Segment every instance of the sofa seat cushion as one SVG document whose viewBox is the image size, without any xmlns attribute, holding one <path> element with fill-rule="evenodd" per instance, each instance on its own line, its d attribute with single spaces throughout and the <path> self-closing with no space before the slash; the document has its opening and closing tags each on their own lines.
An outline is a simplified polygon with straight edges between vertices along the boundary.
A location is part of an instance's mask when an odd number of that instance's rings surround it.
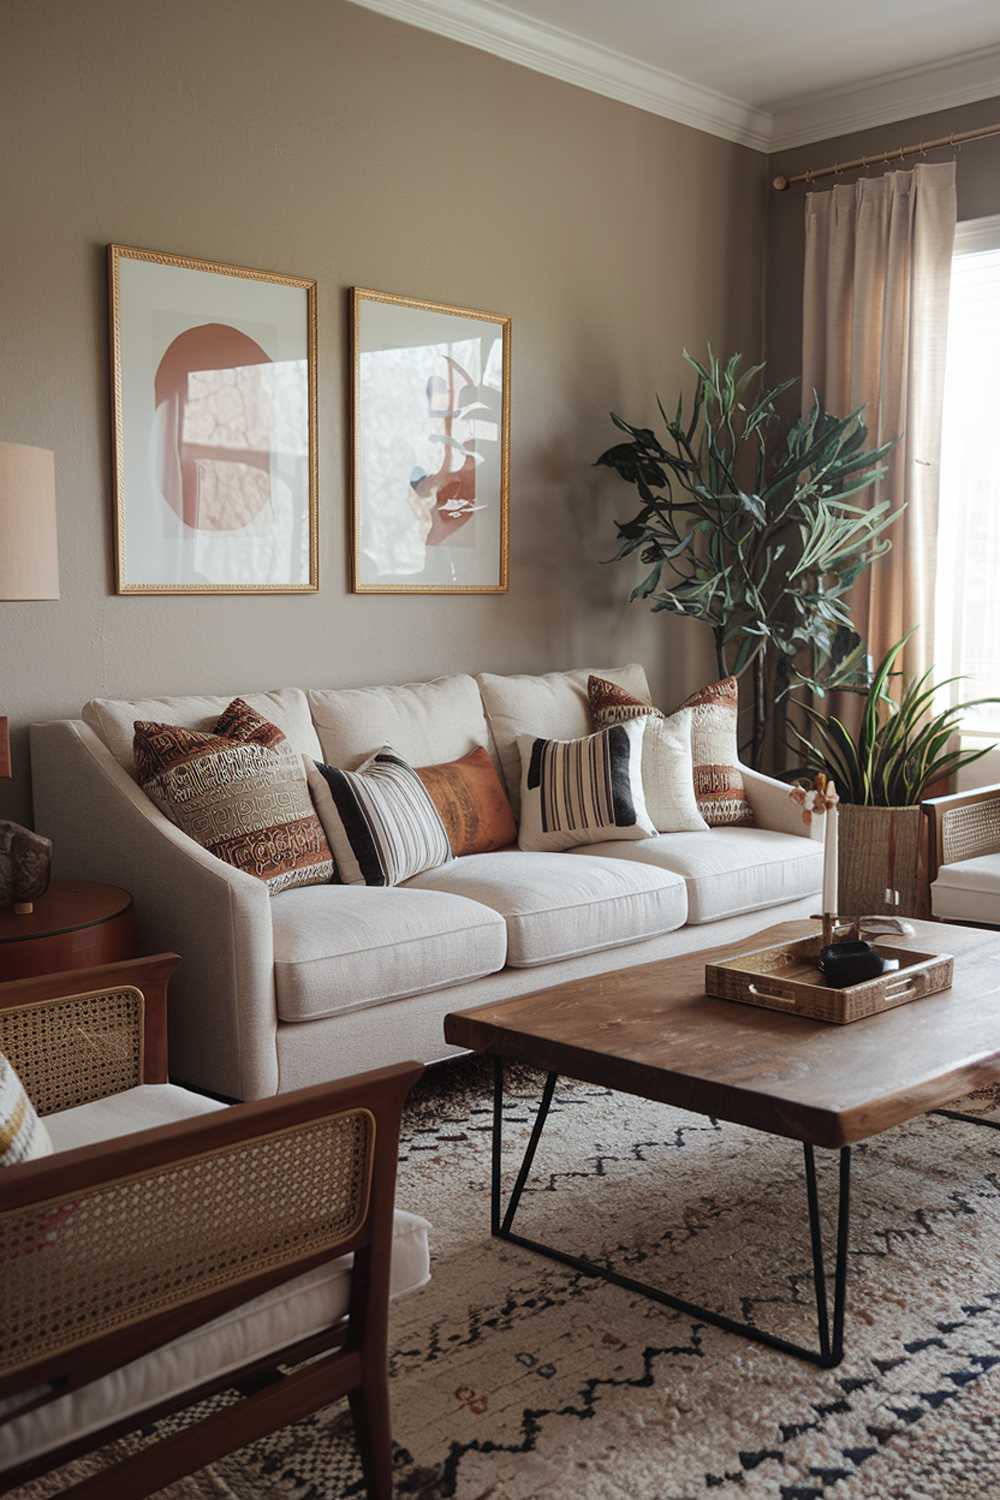
<svg viewBox="0 0 1000 1500">
<path fill-rule="evenodd" d="M 1000 851 L 939 867 L 937 876 L 931 887 L 932 911 L 934 916 L 950 920 L 1000 926 Z"/>
<path fill-rule="evenodd" d="M 821 844 L 808 838 L 756 828 L 720 827 L 704 832 L 674 833 L 632 843 L 610 843 L 588 847 L 585 854 L 646 863 L 681 876 L 687 885 L 688 923 L 701 924 L 801 898 L 821 890 L 823 853 Z"/>
<path fill-rule="evenodd" d="M 405 890 L 448 893 L 453 897 L 463 896 L 499 914 L 506 923 L 508 966 L 529 967 L 628 944 L 672 931 L 686 922 L 686 886 L 681 878 L 652 865 L 630 865 L 604 858 L 591 858 L 589 849 L 570 862 L 564 854 L 510 850 L 465 857 L 411 879 Z"/>
<path fill-rule="evenodd" d="M 404 887 L 330 886 L 303 888 L 281 894 L 272 901 L 275 982 L 279 1019 L 295 1023 L 362 1008 L 453 985 L 502 970 L 506 957 L 506 929 L 502 917 L 486 906 L 443 891 L 412 889 L 413 882 Z"/>
<path fill-rule="evenodd" d="M 277 1287 L 106 1376 L 25 1415 L 0 1422 L 0 1470 L 88 1434 L 114 1420 L 130 1418 L 148 1408 L 341 1321 L 349 1310 L 351 1256 L 339 1257 Z M 429 1279 L 428 1223 L 412 1213 L 395 1212 L 389 1294 L 396 1296 L 424 1285 Z M 14 1409 L 16 1398 L 0 1399 L 0 1420 Z"/>
<path fill-rule="evenodd" d="M 119 1093 L 46 1116 L 46 1123 L 55 1151 L 70 1150 L 146 1129 L 172 1124 L 185 1119 L 228 1107 L 218 1101 L 173 1084 L 144 1084 Z"/>
</svg>

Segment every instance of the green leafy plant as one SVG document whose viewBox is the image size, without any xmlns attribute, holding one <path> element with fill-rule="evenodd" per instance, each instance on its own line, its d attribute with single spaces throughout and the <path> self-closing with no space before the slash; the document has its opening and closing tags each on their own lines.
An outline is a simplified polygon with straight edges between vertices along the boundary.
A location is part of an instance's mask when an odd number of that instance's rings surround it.
<svg viewBox="0 0 1000 1500">
<path fill-rule="evenodd" d="M 638 491 L 641 507 L 631 521 L 617 523 L 620 545 L 615 561 L 637 553 L 649 569 L 629 598 L 650 600 L 651 609 L 699 619 L 712 628 L 719 675 L 753 673 L 753 718 L 748 759 L 757 765 L 763 745 L 769 708 L 795 687 L 808 687 L 817 697 L 834 688 L 865 688 L 870 678 L 864 644 L 853 625 L 847 595 L 858 576 L 892 545 L 884 534 L 898 514 L 886 500 L 864 507 L 850 502 L 882 477 L 891 443 L 869 450 L 861 407 L 842 418 L 828 414 L 817 396 L 808 415 L 787 425 L 781 420 L 776 402 L 795 381 L 761 389 L 762 363 L 741 371 L 742 356 L 736 353 L 724 363 L 709 350 L 705 364 L 684 352 L 697 380 L 688 413 L 682 395 L 671 418 L 657 397 L 667 440 L 612 413 L 612 421 L 627 436 L 596 460 Z"/>
<path fill-rule="evenodd" d="M 890 649 L 872 677 L 858 734 L 853 736 L 839 719 L 805 703 L 799 705 L 813 733 L 810 737 L 789 724 L 791 739 L 811 771 L 823 771 L 834 780 L 842 802 L 875 807 L 908 807 L 920 802 L 934 782 L 947 778 L 996 747 L 992 746 L 968 751 L 949 749 L 965 712 L 981 703 L 997 703 L 1000 699 L 989 697 L 960 703 L 938 713 L 931 712 L 934 696 L 945 685 L 961 680 L 955 676 L 934 685 L 931 669 L 915 680 L 902 680 L 898 702 L 889 692 L 894 666 L 912 631 Z"/>
</svg>

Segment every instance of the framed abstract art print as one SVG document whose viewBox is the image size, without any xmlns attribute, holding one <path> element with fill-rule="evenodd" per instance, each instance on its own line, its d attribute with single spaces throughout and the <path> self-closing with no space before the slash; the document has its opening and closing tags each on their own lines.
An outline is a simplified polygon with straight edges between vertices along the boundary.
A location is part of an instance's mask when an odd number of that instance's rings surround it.
<svg viewBox="0 0 1000 1500">
<path fill-rule="evenodd" d="M 508 520 L 510 319 L 490 313 L 356 288 L 353 295 L 353 591 L 360 593 L 505 593 L 508 581 Z"/>
<path fill-rule="evenodd" d="M 283 593 L 316 591 L 318 583 L 316 392 L 316 281 L 111 244 L 109 262 L 116 583 L 119 594 Z"/>
</svg>

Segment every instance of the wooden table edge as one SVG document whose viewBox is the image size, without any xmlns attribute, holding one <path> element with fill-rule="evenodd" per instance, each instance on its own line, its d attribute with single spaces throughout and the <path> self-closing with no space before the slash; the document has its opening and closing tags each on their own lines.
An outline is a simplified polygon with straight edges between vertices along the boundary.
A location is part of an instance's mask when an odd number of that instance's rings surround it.
<svg viewBox="0 0 1000 1500">
<path fill-rule="evenodd" d="M 948 1073 L 918 1081 L 901 1092 L 841 1112 L 775 1098 L 752 1088 L 700 1079 L 695 1081 L 666 1069 L 615 1057 L 615 1081 L 608 1080 L 607 1054 L 477 1020 L 474 1011 L 449 1013 L 444 1020 L 445 1041 L 483 1055 L 523 1064 L 564 1077 L 821 1148 L 833 1149 L 858 1143 L 950 1103 L 984 1084 L 996 1082 L 997 1055 L 990 1053 Z M 693 1086 L 697 1088 L 698 1104 L 685 1101 Z M 878 1128 L 868 1129 L 868 1118 L 878 1112 Z"/>
</svg>

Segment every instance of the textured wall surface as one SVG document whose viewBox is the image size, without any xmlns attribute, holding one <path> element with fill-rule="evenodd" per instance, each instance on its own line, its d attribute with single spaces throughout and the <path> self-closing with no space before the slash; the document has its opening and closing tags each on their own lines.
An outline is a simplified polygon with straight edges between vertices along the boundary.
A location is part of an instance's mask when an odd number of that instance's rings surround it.
<svg viewBox="0 0 1000 1500">
<path fill-rule="evenodd" d="M 537 670 L 641 658 L 657 691 L 678 700 L 711 672 L 710 639 L 698 628 L 624 604 L 639 567 L 601 568 L 613 548 L 614 478 L 590 465 L 612 438 L 608 408 L 652 422 L 656 389 L 671 397 L 684 375 L 681 347 L 759 350 L 765 202 L 762 156 L 335 0 L 141 0 L 5 0 L 0 51 L 0 200 L 5 206 L 0 303 L 0 437 L 56 450 L 62 602 L 0 605 L 0 706 L 15 724 L 16 782 L 0 784 L 0 816 L 28 814 L 27 722 L 76 713 L 87 697 L 402 681 L 457 670 Z M 110 240 L 319 278 L 321 593 L 301 598 L 117 598 L 112 594 L 105 255 Z M 347 592 L 347 288 L 357 284 L 499 311 L 513 316 L 511 592 L 478 598 L 357 598 Z"/>
</svg>

